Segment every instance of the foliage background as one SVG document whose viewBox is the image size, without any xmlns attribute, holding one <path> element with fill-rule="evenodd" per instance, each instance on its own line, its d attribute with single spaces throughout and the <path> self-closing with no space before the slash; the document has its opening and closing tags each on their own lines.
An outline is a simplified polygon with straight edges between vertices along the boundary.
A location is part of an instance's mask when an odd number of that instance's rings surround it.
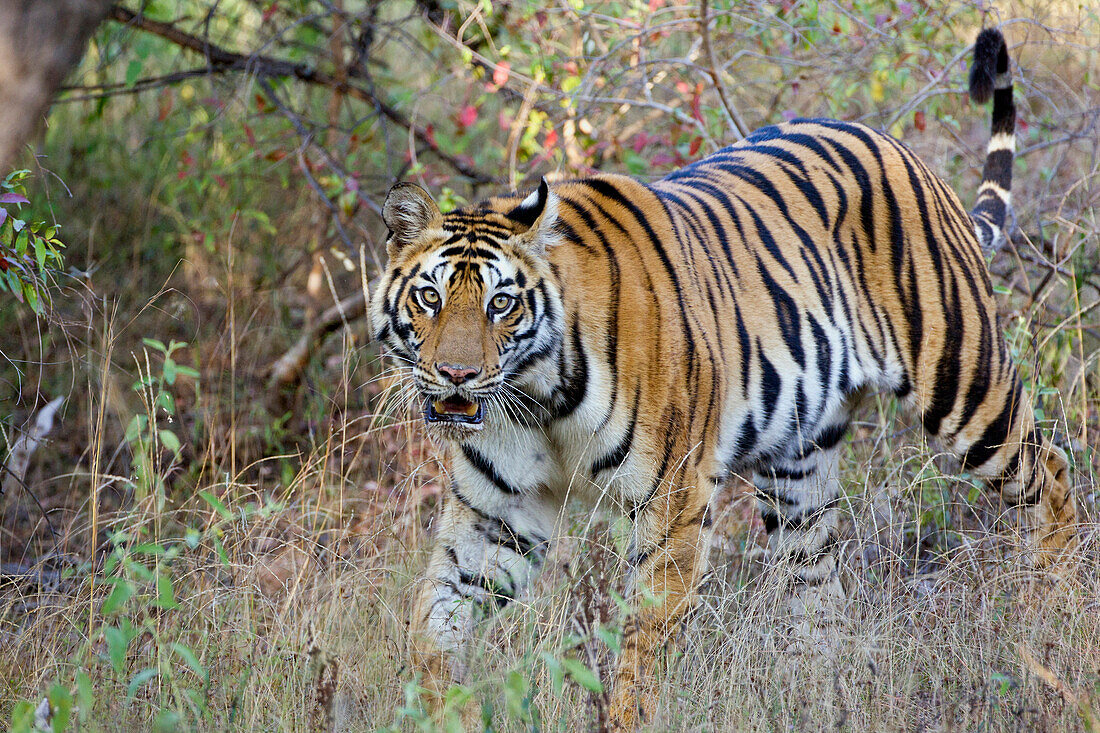
<svg viewBox="0 0 1100 733">
<path fill-rule="evenodd" d="M 385 257 L 379 205 L 395 180 L 416 179 L 448 207 L 548 178 L 615 170 L 652 180 L 761 126 L 799 115 L 860 120 L 898 135 L 972 202 L 988 133 L 988 113 L 964 98 L 968 45 L 983 24 L 1001 23 L 1018 64 L 1019 154 L 1014 188 L 1019 231 L 991 264 L 1005 324 L 1043 421 L 1072 452 L 1084 517 L 1095 522 L 1100 356 L 1100 184 L 1100 10 L 1072 2 L 645 2 L 409 0 L 161 0 L 115 7 L 27 155 L 29 205 L 5 205 L 13 214 L 59 228 L 66 270 L 51 270 L 40 316 L 5 294 L 0 314 L 0 440 L 10 450 L 51 398 L 67 400 L 22 484 L 4 477 L 0 529 L 0 717 L 22 727 L 41 698 L 86 727 L 299 728 L 333 718 L 350 729 L 422 725 L 403 649 L 404 603 L 442 486 L 439 471 L 416 423 L 386 400 L 390 384 L 356 314 L 355 299 Z M 825 667 L 775 653 L 757 632 L 768 625 L 764 593 L 750 582 L 760 537 L 747 500 L 731 488 L 713 553 L 716 570 L 683 649 L 670 654 L 661 685 L 663 729 L 847 726 L 861 728 L 1022 727 L 1058 730 L 1096 725 L 1088 695 L 1100 696 L 1100 603 L 1095 525 L 1086 525 L 1080 577 L 1060 584 L 1018 571 L 1000 535 L 1013 521 L 964 479 L 945 477 L 889 400 L 868 406 L 850 451 L 851 652 Z M 578 523 L 530 602 L 490 623 L 476 649 L 486 675 L 469 691 L 505 729 L 599 727 L 604 699 L 600 680 L 616 638 L 613 604 L 599 588 L 615 587 L 622 570 L 615 541 L 621 530 L 611 517 Z M 310 353 L 299 379 L 273 384 L 270 371 L 282 353 L 339 302 L 333 338 Z"/>
</svg>

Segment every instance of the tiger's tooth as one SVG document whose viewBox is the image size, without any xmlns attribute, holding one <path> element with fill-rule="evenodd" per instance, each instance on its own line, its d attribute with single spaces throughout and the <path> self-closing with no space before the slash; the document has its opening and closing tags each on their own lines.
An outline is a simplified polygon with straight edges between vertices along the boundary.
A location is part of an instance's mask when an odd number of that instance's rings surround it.
<svg viewBox="0 0 1100 733">
<path fill-rule="evenodd" d="M 478 407 L 476 403 L 471 402 L 466 404 L 462 411 L 466 416 L 472 417 L 476 415 Z"/>
</svg>

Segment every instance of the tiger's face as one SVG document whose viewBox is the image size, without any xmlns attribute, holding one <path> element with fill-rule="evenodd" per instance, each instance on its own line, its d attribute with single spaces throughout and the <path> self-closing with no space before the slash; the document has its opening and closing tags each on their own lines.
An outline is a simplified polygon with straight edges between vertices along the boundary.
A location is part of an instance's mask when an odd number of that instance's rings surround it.
<svg viewBox="0 0 1100 733">
<path fill-rule="evenodd" d="M 387 243 L 388 265 L 371 301 L 371 319 L 376 338 L 388 346 L 415 387 L 425 421 L 440 437 L 457 438 L 483 428 L 487 421 L 505 415 L 514 419 L 520 411 L 531 412 L 530 397 L 519 391 L 530 387 L 538 365 L 555 356 L 561 340 L 561 303 L 545 257 L 545 247 L 552 243 L 557 201 L 544 182 L 535 193 L 519 203 L 505 199 L 443 216 L 427 192 L 413 184 L 399 184 L 390 191 L 382 212 L 391 233 Z"/>
</svg>

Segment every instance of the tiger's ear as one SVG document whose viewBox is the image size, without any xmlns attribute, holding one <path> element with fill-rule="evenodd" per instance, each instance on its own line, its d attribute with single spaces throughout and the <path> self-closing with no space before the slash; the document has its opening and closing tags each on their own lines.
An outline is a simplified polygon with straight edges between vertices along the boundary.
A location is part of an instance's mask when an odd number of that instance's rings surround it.
<svg viewBox="0 0 1100 733">
<path fill-rule="evenodd" d="M 520 231 L 516 233 L 516 238 L 529 243 L 533 251 L 540 255 L 544 254 L 547 246 L 552 243 L 552 230 L 557 221 L 558 209 L 558 196 L 551 192 L 545 178 L 542 178 L 538 188 L 507 214 L 508 218 L 520 225 Z"/>
<path fill-rule="evenodd" d="M 382 218 L 392 234 L 386 246 L 391 257 L 404 246 L 415 241 L 427 230 L 442 225 L 442 215 L 437 205 L 428 192 L 419 186 L 411 183 L 398 183 L 390 189 L 382 209 Z"/>
</svg>

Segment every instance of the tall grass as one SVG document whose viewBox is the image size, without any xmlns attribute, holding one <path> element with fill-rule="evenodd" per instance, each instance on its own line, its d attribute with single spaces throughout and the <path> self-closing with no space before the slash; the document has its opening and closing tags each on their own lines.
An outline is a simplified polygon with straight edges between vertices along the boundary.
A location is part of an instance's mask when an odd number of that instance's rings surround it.
<svg viewBox="0 0 1100 733">
<path fill-rule="evenodd" d="M 266 370 L 298 334 L 303 321 L 361 280 L 313 250 L 325 211 L 253 160 L 226 185 L 199 190 L 177 175 L 181 150 L 228 148 L 216 118 L 176 139 L 135 105 L 55 111 L 44 149 L 75 195 L 70 201 L 51 188 L 72 264 L 84 271 L 66 280 L 47 321 L 5 308 L 0 315 L 0 413 L 6 446 L 49 398 L 66 394 L 68 405 L 21 486 L 5 484 L 0 503 L 0 720 L 26 731 L 37 707 L 86 730 L 173 730 L 428 729 L 404 644 L 411 586 L 423 567 L 444 480 L 417 418 L 393 408 L 393 385 L 359 323 L 350 324 L 311 360 L 299 390 L 270 389 Z M 860 413 L 843 463 L 846 600 L 830 656 L 793 650 L 774 620 L 774 589 L 759 569 L 763 531 L 741 486 L 727 486 L 715 500 L 716 528 L 700 602 L 660 663 L 656 730 L 1096 730 L 1100 716 L 1100 526 L 1097 505 L 1100 390 L 1100 249 L 1097 73 L 1096 18 L 1068 5 L 1018 9 L 1007 34 L 1020 44 L 1021 155 L 1014 187 L 1020 231 L 991 264 L 1002 320 L 1042 423 L 1070 452 L 1082 522 L 1079 554 L 1058 575 L 1024 568 L 1015 515 L 964 477 L 951 474 L 891 399 L 872 399 Z M 469 680 L 451 693 L 455 708 L 468 696 L 497 730 L 581 730 L 598 728 L 621 621 L 623 519 L 571 509 L 561 519 L 561 538 L 529 594 L 482 624 L 468 651 Z M 948 102 L 922 136 L 907 122 L 906 141 L 970 201 L 988 129 L 983 112 Z M 821 103 L 796 96 L 799 114 L 845 110 L 844 89 L 815 85 L 847 59 L 848 46 L 828 34 L 820 43 L 821 68 L 806 68 L 803 86 L 830 93 Z M 171 358 L 199 376 L 166 366 L 163 353 L 142 339 L 186 343 Z M 880 59 L 894 50 L 885 39 L 860 53 Z M 715 25 L 715 45 L 737 40 Z M 322 287 L 309 289 L 311 263 Z"/>
</svg>

